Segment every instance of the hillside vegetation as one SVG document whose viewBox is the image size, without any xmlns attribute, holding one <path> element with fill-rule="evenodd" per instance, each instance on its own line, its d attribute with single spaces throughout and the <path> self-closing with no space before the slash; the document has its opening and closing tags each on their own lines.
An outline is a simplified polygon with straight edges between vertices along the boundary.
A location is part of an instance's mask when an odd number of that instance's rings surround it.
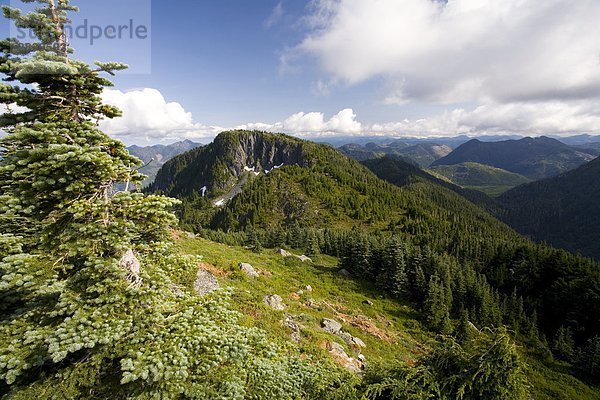
<svg viewBox="0 0 600 400">
<path fill-rule="evenodd" d="M 589 153 L 584 150 L 571 147 L 557 140 L 545 137 L 525 138 L 518 140 L 511 140 L 496 142 L 483 142 L 477 139 L 473 139 L 455 149 L 449 155 L 434 162 L 431 166 L 454 165 L 469 162 L 479 163 L 513 172 L 534 180 L 555 176 L 578 167 L 590 161 L 595 158 L 595 154 Z"/>
<path fill-rule="evenodd" d="M 441 337 L 436 337 L 423 325 L 420 314 L 409 302 L 401 301 L 363 279 L 341 275 L 338 258 L 322 255 L 313 256 L 313 262 L 302 262 L 293 257 L 284 257 L 273 249 L 266 249 L 258 253 L 239 247 L 219 244 L 202 239 L 190 239 L 184 234 L 179 234 L 177 246 L 183 254 L 202 255 L 202 265 L 214 273 L 222 286 L 233 288 L 233 303 L 237 310 L 245 315 L 244 323 L 265 330 L 271 340 L 282 345 L 290 345 L 298 351 L 316 358 L 344 365 L 344 361 L 328 350 L 328 343 L 335 342 L 343 346 L 348 355 L 357 360 L 360 353 L 364 356 L 366 371 L 365 381 L 374 383 L 387 378 L 389 383 L 393 382 L 392 376 L 376 376 L 384 365 L 414 365 L 440 343 Z M 521 348 L 527 379 L 532 386 L 531 397 L 540 400 L 584 400 L 598 398 L 600 392 L 565 374 L 563 365 L 555 362 L 546 363 L 538 361 Z M 348 345 L 337 335 L 323 330 L 322 323 L 325 318 L 336 320 L 342 324 L 342 329 L 352 335 L 360 338 L 367 346 L 358 348 Z M 275 310 L 264 303 L 264 295 L 280 294 L 285 305 L 285 310 Z M 238 265 L 243 262 L 251 264 L 258 273 L 258 277 L 254 278 L 243 273 Z M 193 274 L 185 278 L 188 284 L 196 278 Z M 302 254 L 296 250 L 291 253 Z"/>
<path fill-rule="evenodd" d="M 506 191 L 519 185 L 531 182 L 532 180 L 521 175 L 498 168 L 482 164 L 471 162 L 459 163 L 461 164 L 436 166 L 430 168 L 431 171 L 444 177 L 459 186 L 483 192 L 490 196 L 495 197 Z"/>
<path fill-rule="evenodd" d="M 600 204 L 598 200 L 600 196 L 600 159 L 596 159 L 588 164 L 557 177 L 524 185 L 507 192 L 497 200 L 505 209 L 498 215 L 518 231 L 539 241 L 545 241 L 559 247 L 600 259 Z"/>
<path fill-rule="evenodd" d="M 489 215 L 483 208 L 465 199 L 460 193 L 466 190 L 436 178 L 399 159 L 387 157 L 364 162 L 378 175 L 332 148 L 278 134 L 259 132 L 235 131 L 221 134 L 212 144 L 174 159 L 160 172 L 156 184 L 169 183 L 164 186 L 167 194 L 179 196 L 183 202 L 180 211 L 183 226 L 211 239 L 248 247 L 258 251 L 263 247 L 286 246 L 303 249 L 309 254 L 326 254 L 339 257 L 344 268 L 361 279 L 374 283 L 391 295 L 411 302 L 421 313 L 426 327 L 435 332 L 460 335 L 460 321 L 473 324 L 479 328 L 509 326 L 519 339 L 540 361 L 554 356 L 569 363 L 572 373 L 584 375 L 583 356 L 598 344 L 599 320 L 591 316 L 600 315 L 600 267 L 592 261 L 544 246 L 535 245 Z M 209 188 L 203 198 L 195 188 Z"/>
</svg>

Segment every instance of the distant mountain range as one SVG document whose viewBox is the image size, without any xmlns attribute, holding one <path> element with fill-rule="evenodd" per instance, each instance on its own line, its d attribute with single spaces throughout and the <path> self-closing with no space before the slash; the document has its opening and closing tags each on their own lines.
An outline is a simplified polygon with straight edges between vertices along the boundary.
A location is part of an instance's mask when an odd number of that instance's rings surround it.
<svg viewBox="0 0 600 400">
<path fill-rule="evenodd" d="M 498 216 L 521 233 L 540 241 L 546 241 L 553 245 L 600 259 L 600 158 L 593 161 L 574 170 L 553 178 L 531 183 L 518 187 L 503 194 L 497 201 L 505 208 L 503 212 Z"/>
<path fill-rule="evenodd" d="M 592 160 L 597 156 L 594 152 L 569 146 L 555 139 L 544 137 L 537 138 L 525 138 L 518 140 L 510 140 L 498 142 L 483 142 L 477 139 L 473 139 L 457 148 L 450 154 L 434 162 L 431 166 L 453 165 L 471 162 L 487 165 L 522 175 L 528 178 L 536 180 L 555 176 L 578 167 Z"/>
<path fill-rule="evenodd" d="M 140 169 L 140 172 L 147 176 L 146 180 L 144 181 L 143 185 L 146 186 L 153 182 L 157 173 L 164 164 L 166 162 L 176 156 L 200 146 L 201 144 L 186 140 L 167 145 L 139 146 L 135 145 L 128 147 L 129 152 L 133 155 L 139 158 L 144 162 L 145 166 Z"/>
<path fill-rule="evenodd" d="M 339 147 L 340 151 L 345 154 L 360 161 L 377 158 L 388 155 L 397 156 L 415 164 L 421 167 L 426 167 L 430 165 L 435 161 L 449 154 L 453 149 L 447 145 L 441 144 L 424 142 L 424 143 L 413 144 L 400 140 L 396 140 L 387 144 L 368 143 L 365 145 L 353 144 L 349 144 Z"/>
</svg>

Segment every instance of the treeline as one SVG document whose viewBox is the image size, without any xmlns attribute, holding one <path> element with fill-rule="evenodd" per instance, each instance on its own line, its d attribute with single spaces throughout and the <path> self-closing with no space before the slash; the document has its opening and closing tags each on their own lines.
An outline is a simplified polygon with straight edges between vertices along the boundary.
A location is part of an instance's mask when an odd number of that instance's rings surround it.
<svg viewBox="0 0 600 400">
<path fill-rule="evenodd" d="M 596 317 L 600 314 L 600 266 L 595 262 L 572 255 L 566 252 L 532 244 L 498 245 L 493 253 L 482 253 L 480 259 L 461 260 L 460 255 L 466 250 L 440 252 L 429 246 L 412 243 L 408 238 L 389 233 L 369 234 L 357 229 L 347 231 L 306 229 L 296 225 L 289 229 L 259 230 L 250 227 L 244 231 L 225 233 L 221 231 L 204 230 L 199 233 L 208 239 L 233 245 L 242 245 L 254 249 L 287 247 L 304 251 L 308 255 L 325 254 L 340 257 L 340 266 L 355 276 L 373 282 L 391 295 L 410 300 L 421 313 L 423 320 L 430 329 L 443 334 L 452 334 L 460 340 L 469 340 L 474 326 L 478 329 L 505 326 L 542 358 L 554 357 L 572 363 L 583 374 L 595 379 L 599 379 L 600 351 L 599 322 Z"/>
</svg>

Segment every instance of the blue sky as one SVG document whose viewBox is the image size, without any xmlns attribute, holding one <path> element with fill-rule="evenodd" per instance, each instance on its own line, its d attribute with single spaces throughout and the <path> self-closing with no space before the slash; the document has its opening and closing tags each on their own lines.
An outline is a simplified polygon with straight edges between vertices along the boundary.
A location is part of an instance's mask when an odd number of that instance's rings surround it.
<svg viewBox="0 0 600 400">
<path fill-rule="evenodd" d="M 91 47 L 87 40 L 73 40 L 79 58 L 122 61 L 132 64 L 132 70 L 114 78 L 115 89 L 106 93 L 106 101 L 125 109 L 124 118 L 101 125 L 105 130 L 129 143 L 168 142 L 186 138 L 207 141 L 222 129 L 241 127 L 281 131 L 306 137 L 341 135 L 434 136 L 504 134 L 526 135 L 600 133 L 600 29 L 596 19 L 600 12 L 597 0 L 549 0 L 543 3 L 533 0 L 507 0 L 499 3 L 486 0 L 404 0 L 180 0 L 162 1 L 140 0 L 72 1 L 81 8 L 72 25 L 81 26 L 86 18 L 99 26 L 118 25 L 132 20 L 149 28 L 148 40 L 99 40 Z M 11 33 L 5 21 L 0 25 L 6 36 Z M 1 4 L 17 4 L 21 2 L 0 0 Z"/>
</svg>

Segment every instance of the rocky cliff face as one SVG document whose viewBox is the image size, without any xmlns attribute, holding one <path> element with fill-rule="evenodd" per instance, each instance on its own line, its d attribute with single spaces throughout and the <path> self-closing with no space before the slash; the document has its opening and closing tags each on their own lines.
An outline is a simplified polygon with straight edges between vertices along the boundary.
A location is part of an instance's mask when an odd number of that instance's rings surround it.
<svg viewBox="0 0 600 400">
<path fill-rule="evenodd" d="M 230 189 L 239 182 L 245 174 L 262 174 L 269 173 L 274 169 L 289 165 L 310 166 L 310 161 L 305 156 L 304 148 L 307 142 L 284 135 L 253 131 L 231 131 L 220 134 L 211 144 L 176 157 L 165 164 L 158 173 L 154 184 L 150 189 L 154 191 L 161 191 L 170 195 L 189 195 L 195 192 L 200 192 L 204 187 L 209 195 L 217 194 Z"/>
<path fill-rule="evenodd" d="M 214 146 L 221 150 L 230 163 L 229 168 L 233 176 L 239 177 L 248 169 L 252 169 L 258 173 L 269 172 L 275 168 L 282 165 L 302 165 L 306 163 L 303 157 L 303 142 L 281 135 L 266 134 L 261 132 L 235 132 L 230 134 L 223 134 L 218 136 L 214 142 Z"/>
</svg>

